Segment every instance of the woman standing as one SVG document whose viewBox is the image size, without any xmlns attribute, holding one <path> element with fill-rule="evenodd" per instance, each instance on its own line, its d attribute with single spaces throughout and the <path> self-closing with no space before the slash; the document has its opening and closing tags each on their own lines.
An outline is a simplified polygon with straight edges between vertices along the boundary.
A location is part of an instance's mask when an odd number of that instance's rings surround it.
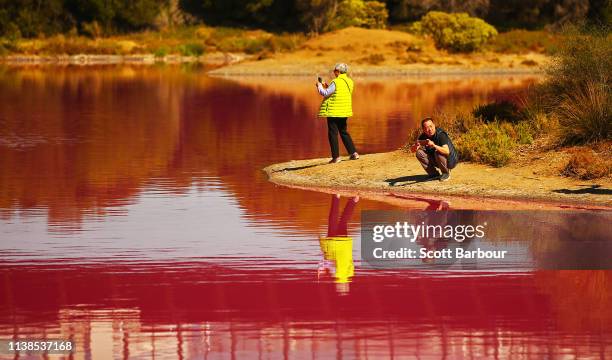
<svg viewBox="0 0 612 360">
<path fill-rule="evenodd" d="M 343 63 L 335 64 L 334 71 L 335 78 L 329 85 L 323 84 L 319 81 L 316 85 L 319 93 L 324 99 L 321 105 L 318 116 L 321 117 L 327 117 L 328 131 L 328 137 L 330 145 L 332 157 L 331 163 L 337 163 L 341 161 L 339 155 L 338 134 L 339 132 L 343 143 L 352 160 L 358 159 L 359 155 L 356 150 L 351 137 L 347 130 L 347 119 L 353 115 L 352 110 L 352 95 L 354 88 L 353 80 L 347 76 L 348 66 Z"/>
</svg>

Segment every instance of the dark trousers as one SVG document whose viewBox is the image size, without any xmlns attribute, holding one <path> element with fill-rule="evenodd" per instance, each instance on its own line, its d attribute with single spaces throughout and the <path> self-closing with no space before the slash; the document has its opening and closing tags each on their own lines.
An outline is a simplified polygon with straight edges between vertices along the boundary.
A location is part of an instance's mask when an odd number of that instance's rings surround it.
<svg viewBox="0 0 612 360">
<path fill-rule="evenodd" d="M 339 157 L 338 131 L 346 149 L 350 155 L 356 152 L 356 150 L 351 137 L 347 130 L 347 118 L 327 117 L 328 131 L 328 137 L 330 145 L 332 157 L 334 159 Z"/>
<path fill-rule="evenodd" d="M 354 197 L 348 200 L 341 215 L 339 219 L 338 217 L 340 202 L 340 196 L 332 195 L 331 207 L 330 208 L 328 220 L 328 228 L 327 237 L 348 236 L 348 222 L 351 217 L 357 202 Z"/>
<path fill-rule="evenodd" d="M 446 156 L 441 154 L 437 152 L 432 153 L 428 153 L 422 149 L 418 149 L 416 153 L 416 157 L 421 164 L 424 170 L 430 175 L 434 175 L 438 174 L 436 167 L 440 169 L 442 173 L 449 173 L 448 160 Z"/>
</svg>

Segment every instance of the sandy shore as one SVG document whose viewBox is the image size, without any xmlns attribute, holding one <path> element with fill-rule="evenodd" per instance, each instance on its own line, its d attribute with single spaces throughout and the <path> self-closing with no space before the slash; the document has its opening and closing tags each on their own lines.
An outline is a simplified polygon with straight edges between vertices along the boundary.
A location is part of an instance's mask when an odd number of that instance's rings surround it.
<svg viewBox="0 0 612 360">
<path fill-rule="evenodd" d="M 254 56 L 240 53 L 226 53 L 217 52 L 206 54 L 198 57 L 192 56 L 169 55 L 161 57 L 157 57 L 152 54 L 115 55 L 93 54 L 59 55 L 35 55 L 19 54 L 0 57 L 0 62 L 12 66 L 43 65 L 105 65 L 128 64 L 151 65 L 158 63 L 178 64 L 187 63 L 199 63 L 204 65 L 217 67 L 226 66 L 251 59 Z"/>
<path fill-rule="evenodd" d="M 612 210 L 612 181 L 608 179 L 601 179 L 594 181 L 584 181 L 560 176 L 535 174 L 531 167 L 518 165 L 501 168 L 494 168 L 478 164 L 461 163 L 452 172 L 452 179 L 444 183 L 437 180 L 427 181 L 422 168 L 412 154 L 399 150 L 393 152 L 362 155 L 360 159 L 355 161 L 343 161 L 337 164 L 327 164 L 330 158 L 320 159 L 297 160 L 271 165 L 264 169 L 272 182 L 280 185 L 347 195 L 358 195 L 368 198 L 412 207 L 426 204 L 430 201 L 447 201 L 457 208 L 492 209 L 520 209 L 539 208 L 562 209 L 566 208 L 603 209 Z"/>
<path fill-rule="evenodd" d="M 227 76 L 250 76 L 275 75 L 286 76 L 307 75 L 313 77 L 316 73 L 325 77 L 330 75 L 331 67 L 337 62 L 347 62 L 350 66 L 350 74 L 357 76 L 481 75 L 486 74 L 504 75 L 525 74 L 540 74 L 549 64 L 551 59 L 544 54 L 531 52 L 512 54 L 484 51 L 467 54 L 456 54 L 436 49 L 431 39 L 418 37 L 405 32 L 391 30 L 367 29 L 350 27 L 311 38 L 292 51 L 265 51 L 255 54 L 221 52 L 217 50 L 198 56 L 169 55 L 157 58 L 152 54 L 107 55 L 103 54 L 50 55 L 16 54 L 0 57 L 0 62 L 12 65 L 92 65 L 115 64 L 200 63 L 215 68 L 208 71 L 210 75 Z"/>
</svg>

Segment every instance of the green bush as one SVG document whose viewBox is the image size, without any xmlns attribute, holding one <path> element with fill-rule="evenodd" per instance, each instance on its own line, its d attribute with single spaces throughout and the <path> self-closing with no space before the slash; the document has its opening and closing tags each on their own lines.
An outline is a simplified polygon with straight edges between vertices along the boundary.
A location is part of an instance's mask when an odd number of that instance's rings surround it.
<svg viewBox="0 0 612 360">
<path fill-rule="evenodd" d="M 497 101 L 475 107 L 472 113 L 476 118 L 481 118 L 484 122 L 489 123 L 497 120 L 500 121 L 505 121 L 515 123 L 522 119 L 521 112 L 515 104 L 506 100 Z"/>
<path fill-rule="evenodd" d="M 374 28 L 381 29 L 385 28 L 389 16 L 388 11 L 384 2 L 376 1 L 367 1 L 365 5 L 363 22 L 362 26 L 368 28 Z"/>
<path fill-rule="evenodd" d="M 576 144 L 594 142 L 600 140 L 608 140 L 612 139 L 612 96 L 610 87 L 599 83 L 591 82 L 586 85 L 584 89 L 577 89 L 575 93 L 571 94 L 567 94 L 556 111 L 559 121 L 561 133 L 561 144 Z"/>
<path fill-rule="evenodd" d="M 163 46 L 161 47 L 160 47 L 154 51 L 154 56 L 157 58 L 162 58 L 169 54 L 169 50 L 167 47 Z"/>
<path fill-rule="evenodd" d="M 296 50 L 301 44 L 305 42 L 306 38 L 303 34 L 279 34 L 271 37 L 268 41 L 268 46 L 270 50 L 274 52 L 291 51 Z"/>
<path fill-rule="evenodd" d="M 178 50 L 181 55 L 186 56 L 199 56 L 203 54 L 204 52 L 204 47 L 202 44 L 196 43 L 186 43 L 188 44 L 183 44 L 178 47 Z"/>
<path fill-rule="evenodd" d="M 526 121 L 522 121 L 513 126 L 516 141 L 520 144 L 531 144 L 534 139 L 534 133 L 536 132 L 535 127 L 530 124 L 530 123 Z"/>
<path fill-rule="evenodd" d="M 343 0 L 338 4 L 336 16 L 330 16 L 329 23 L 323 30 L 333 30 L 345 28 L 351 26 L 357 26 L 369 28 L 385 28 L 388 17 L 388 13 L 385 2 L 375 1 L 353 0 Z"/>
<path fill-rule="evenodd" d="M 610 140 L 612 135 L 612 36 L 604 31 L 590 34 L 576 33 L 565 33 L 565 44 L 556 55 L 554 64 L 547 72 L 547 80 L 539 86 L 535 87 L 529 97 L 527 108 L 532 119 L 537 115 L 551 119 L 558 120 L 558 135 L 557 142 L 562 145 L 579 144 Z"/>
<path fill-rule="evenodd" d="M 505 128 L 498 123 L 494 122 L 489 124 L 482 124 L 471 128 L 459 138 L 456 145 L 459 155 L 462 160 L 477 162 L 499 167 L 506 165 L 509 161 L 511 157 L 511 153 L 516 144 Z"/>
<path fill-rule="evenodd" d="M 510 30 L 512 31 L 500 33 L 496 36 L 487 44 L 486 48 L 492 51 L 504 53 L 518 53 L 535 52 L 549 54 L 553 54 L 557 52 L 564 37 L 547 31 Z"/>
<path fill-rule="evenodd" d="M 453 140 L 459 155 L 462 161 L 470 161 L 500 167 L 506 165 L 512 157 L 512 153 L 519 144 L 531 144 L 537 129 L 530 121 L 521 121 L 515 124 L 507 122 L 496 121 L 488 123 L 467 113 L 460 112 L 455 114 L 437 113 L 433 115 L 436 126 L 445 129 Z M 408 143 L 402 148 L 407 151 L 422 132 L 421 127 L 415 127 L 408 135 Z"/>
<path fill-rule="evenodd" d="M 422 32 L 431 35 L 437 48 L 444 49 L 455 52 L 470 52 L 478 50 L 497 34 L 496 29 L 481 19 L 472 17 L 465 13 L 450 14 L 436 11 L 431 11 L 422 17 L 421 21 L 413 26 L 416 29 L 422 29 Z"/>
</svg>

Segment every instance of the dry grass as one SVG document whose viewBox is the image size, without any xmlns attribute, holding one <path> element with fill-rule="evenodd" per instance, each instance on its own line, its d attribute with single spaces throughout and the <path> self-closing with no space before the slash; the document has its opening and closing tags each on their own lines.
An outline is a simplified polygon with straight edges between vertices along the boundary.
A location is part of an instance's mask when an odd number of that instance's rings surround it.
<svg viewBox="0 0 612 360">
<path fill-rule="evenodd" d="M 500 53 L 511 53 L 516 54 L 532 52 L 548 54 L 553 54 L 557 52 L 564 39 L 563 35 L 547 31 L 512 30 L 507 32 L 499 33 L 486 47 L 488 50 Z"/>
<path fill-rule="evenodd" d="M 579 147 L 571 149 L 570 152 L 572 155 L 568 163 L 561 174 L 585 180 L 597 179 L 612 176 L 612 155 L 610 149 L 612 144 L 608 143 L 606 146 L 609 151 L 603 151 L 598 153 L 589 147 Z"/>
<path fill-rule="evenodd" d="M 226 52 L 241 52 L 249 54 L 255 54 L 263 52 L 282 52 L 296 50 L 306 39 L 305 35 L 298 34 L 274 34 L 259 30 L 250 31 L 239 29 L 219 27 L 215 28 L 203 26 L 182 27 L 172 31 L 147 31 L 119 36 L 90 38 L 92 37 L 58 35 L 46 38 L 8 40 L 0 38 L 0 52 L 26 55 L 99 54 L 127 55 L 149 53 L 158 56 L 173 54 L 190 55 L 197 56 L 205 52 L 221 51 Z"/>
<path fill-rule="evenodd" d="M 601 140 L 609 139 L 612 134 L 612 96 L 610 88 L 604 84 L 587 81 L 585 89 L 577 88 L 574 93 L 566 94 L 556 112 L 559 118 L 561 129 L 562 142 L 565 144 L 586 143 Z"/>
</svg>

